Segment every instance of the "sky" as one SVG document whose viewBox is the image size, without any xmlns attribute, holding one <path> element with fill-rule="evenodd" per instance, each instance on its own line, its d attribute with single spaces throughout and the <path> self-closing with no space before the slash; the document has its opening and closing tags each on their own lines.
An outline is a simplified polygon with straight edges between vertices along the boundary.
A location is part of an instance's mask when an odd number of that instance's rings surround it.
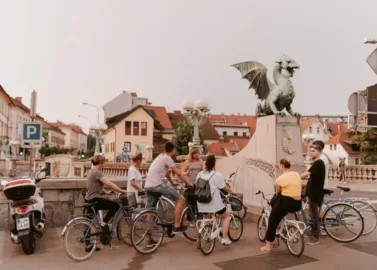
<svg viewBox="0 0 377 270">
<path fill-rule="evenodd" d="M 96 109 L 81 104 L 87 102 L 100 107 L 124 91 L 137 92 L 138 96 L 147 97 L 155 106 L 165 106 L 168 110 L 181 109 L 183 100 L 195 101 L 201 99 L 208 100 L 212 113 L 254 114 L 257 101 L 254 90 L 248 90 L 248 83 L 231 64 L 246 61 L 257 61 L 269 68 L 269 78 L 275 60 L 285 54 L 296 60 L 300 67 L 293 79 L 296 95 L 292 108 L 302 114 L 348 114 L 347 105 L 348 97 L 351 93 L 376 83 L 377 76 L 366 62 L 366 58 L 377 46 L 363 44 L 365 37 L 377 37 L 377 1 L 373 0 L 321 0 L 313 1 L 291 0 L 230 1 L 226 0 L 146 0 L 142 1 L 112 0 L 53 0 L 13 1 L 0 0 L 0 83 L 11 96 L 22 96 L 25 104 L 29 106 L 32 89 L 38 92 L 38 113 L 49 121 L 74 122 L 84 127 L 88 125 L 89 121 L 76 117 L 81 114 L 96 122 Z"/>
</svg>

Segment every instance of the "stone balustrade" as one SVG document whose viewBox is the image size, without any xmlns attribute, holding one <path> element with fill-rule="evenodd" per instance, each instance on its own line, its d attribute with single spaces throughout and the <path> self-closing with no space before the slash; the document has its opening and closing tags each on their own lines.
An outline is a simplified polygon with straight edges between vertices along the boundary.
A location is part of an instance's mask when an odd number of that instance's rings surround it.
<svg viewBox="0 0 377 270">
<path fill-rule="evenodd" d="M 345 173 L 345 177 L 347 182 L 352 183 L 357 183 L 362 184 L 360 183 L 373 184 L 377 184 L 377 177 L 376 173 L 377 169 L 377 165 L 356 165 L 354 166 L 346 166 Z M 330 167 L 329 172 L 329 181 L 338 181 L 340 174 L 338 171 L 338 166 L 334 165 Z"/>
</svg>

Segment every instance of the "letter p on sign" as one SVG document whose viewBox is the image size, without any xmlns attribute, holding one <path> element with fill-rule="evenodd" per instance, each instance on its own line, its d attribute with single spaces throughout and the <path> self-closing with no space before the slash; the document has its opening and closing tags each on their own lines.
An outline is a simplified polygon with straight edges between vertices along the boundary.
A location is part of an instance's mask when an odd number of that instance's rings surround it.
<svg viewBox="0 0 377 270">
<path fill-rule="evenodd" d="M 29 138 L 30 138 L 37 133 L 37 128 L 34 126 L 27 126 L 27 130 L 26 134 L 27 132 L 26 137 Z"/>
</svg>

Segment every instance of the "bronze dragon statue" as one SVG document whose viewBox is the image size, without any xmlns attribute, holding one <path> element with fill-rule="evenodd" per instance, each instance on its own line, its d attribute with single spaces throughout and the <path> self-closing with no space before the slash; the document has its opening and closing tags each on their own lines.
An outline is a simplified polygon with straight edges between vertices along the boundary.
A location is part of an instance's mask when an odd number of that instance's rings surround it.
<svg viewBox="0 0 377 270">
<path fill-rule="evenodd" d="M 283 111 L 285 108 L 289 114 L 293 116 L 300 117 L 300 114 L 293 112 L 291 105 L 295 96 L 293 85 L 290 78 L 294 76 L 295 69 L 299 69 L 299 65 L 291 58 L 284 55 L 274 64 L 273 75 L 275 83 L 271 82 L 267 77 L 267 68 L 262 64 L 258 62 L 252 61 L 235 64 L 233 66 L 241 72 L 242 78 L 247 79 L 250 83 L 249 89 L 252 88 L 256 91 L 256 96 L 262 101 L 257 104 L 256 113 L 257 117 L 275 114 L 276 115 L 286 115 Z"/>
</svg>

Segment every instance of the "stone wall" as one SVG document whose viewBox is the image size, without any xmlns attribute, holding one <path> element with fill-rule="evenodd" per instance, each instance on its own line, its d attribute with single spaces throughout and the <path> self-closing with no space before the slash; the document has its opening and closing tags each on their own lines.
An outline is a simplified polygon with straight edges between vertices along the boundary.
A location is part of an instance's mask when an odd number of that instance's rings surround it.
<svg viewBox="0 0 377 270">
<path fill-rule="evenodd" d="M 82 189 L 86 188 L 86 179 L 48 179 L 39 183 L 38 186 L 42 189 L 45 203 L 45 210 L 47 221 L 47 227 L 63 227 L 68 221 L 70 216 L 74 214 L 83 212 L 82 206 L 84 202 L 84 200 L 81 194 Z M 2 191 L 0 191 L 0 230 L 4 230 L 8 228 L 8 215 L 9 209 L 8 202 Z M 112 180 L 119 186 L 122 188 L 126 188 L 127 181 L 121 180 Z"/>
</svg>

